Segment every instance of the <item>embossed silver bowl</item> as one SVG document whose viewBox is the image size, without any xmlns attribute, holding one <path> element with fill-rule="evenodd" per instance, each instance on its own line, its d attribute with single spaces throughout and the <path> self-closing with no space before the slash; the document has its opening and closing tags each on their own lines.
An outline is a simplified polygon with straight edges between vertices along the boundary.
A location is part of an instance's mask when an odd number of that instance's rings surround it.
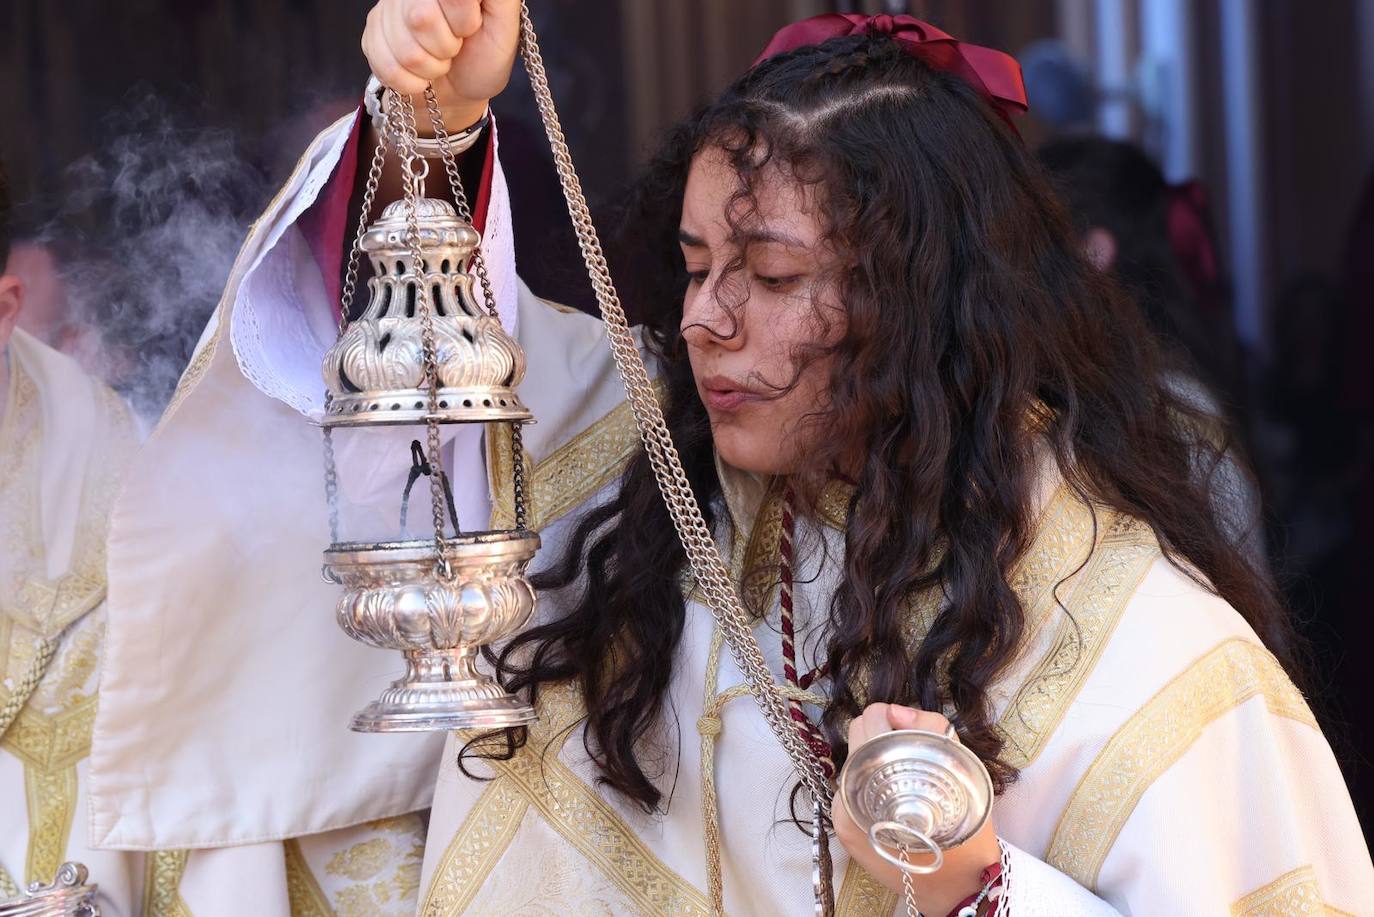
<svg viewBox="0 0 1374 917">
<path fill-rule="evenodd" d="M 538 534 L 527 531 L 467 533 L 444 541 L 444 552 L 453 574 L 447 581 L 436 575 L 434 541 L 334 544 L 325 553 L 324 576 L 345 587 L 336 609 L 338 623 L 352 638 L 376 647 L 403 651 L 407 672 L 353 719 L 352 729 L 363 732 L 396 732 L 508 727 L 534 721 L 534 711 L 475 668 L 477 649 L 514 634 L 529 620 L 535 605 L 535 594 L 524 574 L 540 543 Z"/>
<path fill-rule="evenodd" d="M 848 815 L 867 835 L 878 853 L 892 864 L 910 873 L 921 874 L 937 871 L 943 863 L 943 850 L 959 845 L 977 833 L 989 817 L 993 798 L 993 785 L 985 766 L 972 752 L 948 736 L 923 730 L 898 730 L 871 738 L 849 756 L 839 776 L 839 795 Z M 930 863 L 911 863 L 908 858 L 911 854 L 932 856 Z"/>
<path fill-rule="evenodd" d="M 51 883 L 34 882 L 17 898 L 0 900 L 0 917 L 100 917 L 101 911 L 94 899 L 99 887 L 95 884 L 87 884 L 88 870 L 82 863 L 68 862 L 62 865 Z"/>
</svg>

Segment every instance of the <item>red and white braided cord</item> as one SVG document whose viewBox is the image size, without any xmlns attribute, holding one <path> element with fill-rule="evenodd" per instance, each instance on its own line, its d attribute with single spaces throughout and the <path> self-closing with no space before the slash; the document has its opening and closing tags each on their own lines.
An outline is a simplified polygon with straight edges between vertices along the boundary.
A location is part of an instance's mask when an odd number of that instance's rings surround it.
<svg viewBox="0 0 1374 917">
<path fill-rule="evenodd" d="M 788 685 L 804 690 L 827 673 L 824 663 L 799 677 L 796 661 L 793 588 L 794 584 L 794 493 L 790 485 L 785 489 L 782 512 L 782 529 L 780 539 L 780 622 L 784 677 Z M 820 760 L 827 777 L 833 777 L 835 773 L 832 749 L 815 723 L 810 719 L 797 699 L 789 699 L 788 709 L 801 735 L 813 749 Z"/>
</svg>

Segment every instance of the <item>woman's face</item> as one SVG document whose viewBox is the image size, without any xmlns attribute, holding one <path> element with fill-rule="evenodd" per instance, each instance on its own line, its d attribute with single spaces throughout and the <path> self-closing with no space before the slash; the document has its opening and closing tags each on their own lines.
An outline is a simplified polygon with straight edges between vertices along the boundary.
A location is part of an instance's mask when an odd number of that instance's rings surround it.
<svg viewBox="0 0 1374 917">
<path fill-rule="evenodd" d="M 724 461 L 743 470 L 764 473 L 790 473 L 798 468 L 822 427 L 815 415 L 827 409 L 832 359 L 828 354 L 807 358 L 798 348 L 833 345 L 845 332 L 844 312 L 833 290 L 834 251 L 824 242 L 814 186 L 795 183 L 776 169 L 769 169 L 755 185 L 752 201 L 733 201 L 742 184 L 725 153 L 710 147 L 694 157 L 684 195 L 680 240 L 689 278 L 681 327 L 699 395 L 707 410 L 716 447 Z"/>
</svg>

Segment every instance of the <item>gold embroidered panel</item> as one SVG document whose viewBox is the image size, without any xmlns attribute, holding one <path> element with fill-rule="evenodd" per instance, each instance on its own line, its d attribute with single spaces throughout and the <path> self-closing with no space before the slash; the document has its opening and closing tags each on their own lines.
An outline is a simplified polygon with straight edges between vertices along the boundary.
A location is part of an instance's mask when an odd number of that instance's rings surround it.
<svg viewBox="0 0 1374 917">
<path fill-rule="evenodd" d="M 285 871 L 290 912 L 293 917 L 334 917 L 334 911 L 305 859 L 297 839 L 291 838 L 284 842 Z"/>
<path fill-rule="evenodd" d="M 105 549 L 108 514 L 122 473 L 136 446 L 132 420 L 115 393 L 92 381 L 101 420 L 99 448 L 89 448 L 69 569 L 55 579 L 47 576 L 48 553 L 40 510 L 40 488 L 43 447 L 40 394 L 37 385 L 15 360 L 10 360 L 12 388 L 0 438 L 0 549 L 4 555 L 0 585 L 0 614 L 18 623 L 38 637 L 51 637 L 102 601 L 105 587 Z M 0 677 L 15 668 L 0 658 Z"/>
<path fill-rule="evenodd" d="M 638 432 L 628 401 L 622 403 L 531 468 L 526 453 L 526 477 L 530 527 L 538 531 L 570 512 L 619 476 L 629 460 L 641 447 Z M 514 503 L 512 485 L 513 456 L 509 425 L 486 426 L 488 463 L 492 492 L 492 528 L 510 528 L 514 526 Z M 654 389 L 661 398 L 665 387 L 656 380 Z"/>
<path fill-rule="evenodd" d="M 27 766 L 24 771 L 29 823 L 29 843 L 25 870 L 26 882 L 51 882 L 62 864 L 66 861 L 66 852 L 76 806 L 77 786 L 77 774 L 75 765 L 51 771 L 43 771 Z"/>
<path fill-rule="evenodd" d="M 581 702 L 569 684 L 546 688 L 539 704 L 540 723 L 531 730 L 528 743 L 512 760 L 491 762 L 499 773 L 513 780 L 533 808 L 627 896 L 647 912 L 680 915 L 708 915 L 712 912 L 704 895 L 674 872 L 653 853 L 596 790 L 588 785 L 557 757 L 562 746 L 575 730 L 571 728 L 583 715 Z"/>
<path fill-rule="evenodd" d="M 144 880 L 142 917 L 193 917 L 179 893 L 180 882 L 186 868 L 190 852 L 184 850 L 152 852 L 146 855 Z"/>
<path fill-rule="evenodd" d="M 467 815 L 436 870 L 425 897 L 424 916 L 461 913 L 490 874 L 531 807 L 644 913 L 708 916 L 711 912 L 704 895 L 674 872 L 655 855 L 594 788 L 584 782 L 557 756 L 583 714 L 581 704 L 572 686 L 558 685 L 545 688 L 538 702 L 539 721 L 531 727 L 528 741 L 512 760 L 490 762 L 498 774 Z M 509 805 L 512 792 L 524 800 L 525 805 Z M 473 851 L 475 860 L 466 862 L 463 851 Z M 466 742 L 476 734 L 463 732 L 459 737 Z"/>
<path fill-rule="evenodd" d="M 487 785 L 450 842 L 436 868 L 420 912 L 423 917 L 456 917 L 464 912 L 511 843 L 524 819 L 529 806 L 519 787 L 509 780 L 498 777 Z"/>
<path fill-rule="evenodd" d="M 1083 775 L 1058 821 L 1045 860 L 1089 889 L 1095 887 L 1101 867 L 1123 827 L 1149 786 L 1190 748 L 1206 726 L 1251 698 L 1262 697 L 1271 714 L 1317 727 L 1309 708 L 1276 659 L 1265 648 L 1244 638 L 1230 638 L 1208 652 L 1159 691 L 1114 734 Z"/>
<path fill-rule="evenodd" d="M 41 713 L 27 707 L 23 709 L 0 742 L 0 747 L 12 753 L 28 766 L 43 770 L 58 769 L 71 766 L 88 755 L 96 709 L 95 697 L 85 697 L 67 709 L 52 715 Z M 9 694 L 0 687 L 0 704 Z"/>
<path fill-rule="evenodd" d="M 1070 613 L 1062 616 L 1049 648 L 1020 687 L 997 724 L 1006 742 L 1003 754 L 1008 763 L 1019 769 L 1029 765 L 1044 747 L 1104 651 L 1132 594 L 1161 553 L 1151 529 L 1137 520 L 1097 508 L 1097 526 L 1100 531 L 1086 569 L 1076 575 L 1064 604 Z M 1056 605 L 1055 587 L 1081 561 L 1093 539 L 1094 519 L 1092 510 L 1063 491 L 1063 496 L 1046 516 L 1039 538 L 1012 582 L 1021 596 L 1033 633 L 1046 623 Z"/>
<path fill-rule="evenodd" d="M 1245 896 L 1233 904 L 1230 910 L 1232 917 L 1291 917 L 1295 915 L 1315 915 L 1319 917 L 1340 917 L 1346 913 L 1328 905 L 1323 901 L 1315 870 L 1310 866 L 1305 866 L 1289 872 L 1270 883 Z"/>
<path fill-rule="evenodd" d="M 873 915 L 890 915 L 894 913 L 899 901 L 899 896 L 885 887 L 875 877 L 851 860 L 846 869 L 836 901 L 836 917 L 869 917 Z"/>
<path fill-rule="evenodd" d="M 416 912 L 426 830 L 425 820 L 418 812 L 373 821 L 356 827 L 341 829 L 307 839 L 303 843 L 329 841 L 335 849 L 324 864 L 322 885 L 326 890 L 326 901 L 332 901 L 335 914 L 339 917 L 413 917 Z M 345 848 L 339 845 L 351 841 Z"/>
<path fill-rule="evenodd" d="M 1025 679 L 998 721 L 1010 762 L 1019 769 L 1028 766 L 1041 751 L 1104 650 L 1133 591 L 1159 555 L 1158 546 L 1148 526 L 1108 510 L 1083 503 L 1065 486 L 1059 487 L 1039 517 L 1032 545 L 1012 570 L 1008 580 L 1026 612 L 1028 645 L 1050 621 L 1061 597 L 1073 615 L 1060 620 L 1047 651 Z M 732 566 L 749 609 L 769 609 L 775 599 L 782 520 L 782 488 L 776 480 L 767 491 L 741 556 Z M 919 646 L 941 610 L 943 597 L 935 589 L 914 599 L 903 632 L 912 651 Z M 1077 574 L 1069 595 L 1056 597 L 1056 587 L 1088 560 L 1088 567 Z M 861 704 L 867 701 L 866 678 L 860 675 L 855 693 Z"/>
</svg>

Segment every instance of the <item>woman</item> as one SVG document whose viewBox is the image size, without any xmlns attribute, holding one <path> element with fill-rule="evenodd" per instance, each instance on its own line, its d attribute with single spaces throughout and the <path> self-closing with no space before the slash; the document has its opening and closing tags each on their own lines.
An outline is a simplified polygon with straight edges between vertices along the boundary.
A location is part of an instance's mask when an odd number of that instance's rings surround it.
<svg viewBox="0 0 1374 917">
<path fill-rule="evenodd" d="M 625 293 L 642 317 L 672 430 L 697 497 L 760 623 L 756 633 L 808 739 L 836 765 L 870 736 L 898 727 L 954 728 L 989 767 L 1001 791 L 988 826 L 913 886 L 921 912 L 1085 913 L 1282 913 L 1290 901 L 1359 910 L 1374 893 L 1374 875 L 1333 756 L 1287 674 L 1295 643 L 1280 604 L 1223 534 L 1189 471 L 1200 449 L 1194 412 L 1163 389 L 1147 334 L 1079 253 L 1066 218 L 1005 115 L 1016 99 L 1003 60 L 903 18 L 824 17 L 783 31 L 757 66 L 673 133 L 641 184 L 631 212 Z M 439 767 L 419 895 L 423 913 L 804 913 L 812 909 L 811 848 L 788 760 L 768 731 L 694 588 L 612 372 L 599 323 L 517 289 L 494 134 L 486 130 L 464 167 L 481 178 L 479 216 L 498 309 L 520 337 L 531 369 L 520 391 L 540 422 L 526 433 L 535 524 L 544 539 L 540 620 L 499 654 L 501 676 L 536 700 L 541 719 L 527 734 L 451 737 Z M 288 409 L 318 410 L 318 390 L 292 387 L 328 343 L 320 276 L 337 277 L 346 197 L 375 137 L 338 124 L 311 148 L 303 181 L 288 188 L 250 237 L 216 327 L 231 326 L 235 360 L 208 344 L 150 455 L 164 474 L 125 488 L 131 518 L 178 512 L 211 529 L 252 505 L 303 498 L 269 474 L 268 447 L 218 433 L 214 424 L 270 417 L 272 469 L 312 461 Z M 374 73 L 403 93 L 433 83 L 450 128 L 478 124 L 513 65 L 519 4 L 510 0 L 381 0 L 362 40 Z M 246 790 L 244 826 L 217 839 L 303 832 L 345 819 L 397 814 L 420 798 L 405 773 L 377 769 L 365 771 L 347 753 L 319 763 L 329 781 L 309 781 L 301 768 Z M 242 576 L 228 582 L 235 626 L 207 635 L 226 653 L 256 627 L 271 634 L 273 658 L 312 658 L 303 603 L 328 608 L 328 592 L 278 594 Z M 134 554 L 159 544 L 155 526 L 127 526 L 123 544 L 125 646 L 177 611 L 205 620 L 206 591 L 171 588 Z M 129 724 L 125 742 L 144 741 L 140 786 L 191 783 L 191 746 L 266 772 L 234 747 L 205 690 L 174 748 Z M 840 913 L 893 912 L 901 882 L 837 807 L 833 864 Z M 252 480 L 229 509 L 164 471 L 198 435 L 217 435 L 212 473 Z M 313 671 L 273 711 L 350 695 L 349 674 Z M 497 523 L 509 513 L 509 444 L 493 431 L 485 441 Z M 273 552 L 320 535 L 274 507 Z M 455 432 L 457 502 L 471 501 L 473 441 Z M 152 678 L 174 684 L 180 662 L 164 651 Z M 223 544 L 181 558 L 225 566 Z M 106 666 L 106 682 L 133 677 L 132 658 Z M 329 817 L 295 799 L 291 784 L 314 792 Z M 315 754 L 312 742 L 294 741 L 295 762 Z M 161 836 L 209 820 L 192 813 Z"/>
</svg>

